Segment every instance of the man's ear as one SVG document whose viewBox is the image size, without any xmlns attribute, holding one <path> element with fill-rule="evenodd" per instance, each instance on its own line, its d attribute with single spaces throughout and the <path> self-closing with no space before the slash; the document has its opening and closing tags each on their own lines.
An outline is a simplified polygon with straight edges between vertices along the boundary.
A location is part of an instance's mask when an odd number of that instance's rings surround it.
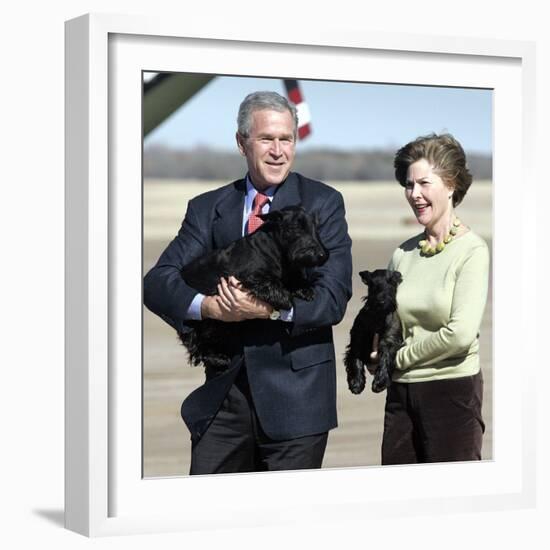
<svg viewBox="0 0 550 550">
<path fill-rule="evenodd" d="M 239 132 L 236 132 L 236 135 L 235 135 L 239 151 L 242 156 L 246 156 L 245 143 L 246 138 L 242 136 Z"/>
</svg>

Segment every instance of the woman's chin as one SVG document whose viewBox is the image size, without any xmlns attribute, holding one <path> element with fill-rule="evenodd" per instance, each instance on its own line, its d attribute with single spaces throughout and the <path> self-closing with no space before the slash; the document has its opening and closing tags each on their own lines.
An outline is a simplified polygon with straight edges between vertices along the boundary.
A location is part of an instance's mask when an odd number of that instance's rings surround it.
<svg viewBox="0 0 550 550">
<path fill-rule="evenodd" d="M 427 207 L 421 210 L 420 212 L 414 209 L 414 213 L 416 217 L 418 223 L 424 226 L 427 226 L 431 221 L 433 217 L 433 213 L 431 207 Z"/>
<path fill-rule="evenodd" d="M 429 221 L 430 221 L 430 217 L 425 215 L 416 215 L 416 219 L 418 223 L 424 226 L 428 225 Z"/>
</svg>

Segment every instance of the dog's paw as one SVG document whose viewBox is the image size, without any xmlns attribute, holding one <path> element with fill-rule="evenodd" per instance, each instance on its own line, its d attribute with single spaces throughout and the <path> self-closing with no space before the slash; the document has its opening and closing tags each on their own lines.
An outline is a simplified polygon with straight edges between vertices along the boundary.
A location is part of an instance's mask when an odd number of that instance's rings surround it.
<svg viewBox="0 0 550 550">
<path fill-rule="evenodd" d="M 347 377 L 348 387 L 353 394 L 360 394 L 364 390 L 366 383 L 365 368 L 362 362 L 358 359 L 351 361 L 348 358 Z"/>
<path fill-rule="evenodd" d="M 353 394 L 360 394 L 364 390 L 366 381 L 365 382 L 364 376 L 362 380 L 354 379 L 348 379 L 348 386 L 350 390 Z"/>
<path fill-rule="evenodd" d="M 378 393 L 383 391 L 388 388 L 391 383 L 391 377 L 386 369 L 382 368 L 378 368 L 374 376 L 371 388 L 373 392 Z"/>
</svg>

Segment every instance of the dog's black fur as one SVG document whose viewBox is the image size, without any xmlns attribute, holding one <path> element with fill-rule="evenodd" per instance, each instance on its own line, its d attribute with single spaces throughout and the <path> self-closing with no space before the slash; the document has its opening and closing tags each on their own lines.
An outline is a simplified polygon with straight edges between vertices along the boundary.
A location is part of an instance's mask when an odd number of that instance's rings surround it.
<svg viewBox="0 0 550 550">
<path fill-rule="evenodd" d="M 265 222 L 255 232 L 235 241 L 225 248 L 212 251 L 194 260 L 182 269 L 181 274 L 187 284 L 204 295 L 215 295 L 220 278 L 233 275 L 251 295 L 268 303 L 278 310 L 290 310 L 293 306 L 292 298 L 297 297 L 310 302 L 314 294 L 311 282 L 306 277 L 304 269 L 323 265 L 330 255 L 319 239 L 316 219 L 299 206 L 290 206 L 258 216 Z M 192 331 L 180 332 L 179 337 L 188 351 L 190 363 L 196 366 L 201 363 L 217 372 L 228 368 L 233 356 L 239 352 L 241 323 L 223 322 L 209 319 L 191 323 Z"/>
<path fill-rule="evenodd" d="M 344 361 L 346 369 L 348 385 L 351 392 L 355 394 L 361 393 L 365 386 L 365 367 L 372 351 L 373 338 L 375 334 L 379 335 L 378 351 L 379 365 L 375 373 L 371 390 L 377 393 L 383 391 L 391 384 L 392 376 L 395 366 L 395 357 L 398 350 L 403 344 L 401 325 L 396 312 L 396 291 L 403 278 L 398 271 L 379 269 L 372 272 L 364 271 L 359 273 L 363 282 L 368 286 L 368 295 L 365 299 L 365 303 L 355 319 L 350 334 L 350 342 L 346 350 Z"/>
</svg>

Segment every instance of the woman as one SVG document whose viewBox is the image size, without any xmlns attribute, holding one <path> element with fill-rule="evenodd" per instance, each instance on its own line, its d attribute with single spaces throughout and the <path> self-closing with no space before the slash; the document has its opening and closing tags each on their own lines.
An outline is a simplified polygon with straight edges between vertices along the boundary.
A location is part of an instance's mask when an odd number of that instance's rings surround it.
<svg viewBox="0 0 550 550">
<path fill-rule="evenodd" d="M 396 178 L 405 189 L 405 196 L 424 231 L 401 244 L 394 252 L 389 267 L 401 272 L 403 280 L 397 292 L 398 312 L 403 328 L 404 345 L 397 353 L 393 382 L 387 392 L 382 450 L 382 464 L 405 464 L 425 462 L 480 460 L 484 425 L 481 414 L 483 384 L 479 358 L 479 330 L 487 297 L 489 264 L 489 252 L 486 243 L 456 216 L 454 209 L 463 199 L 472 181 L 461 145 L 450 134 L 440 135 L 433 134 L 413 140 L 396 153 L 394 163 Z"/>
</svg>

